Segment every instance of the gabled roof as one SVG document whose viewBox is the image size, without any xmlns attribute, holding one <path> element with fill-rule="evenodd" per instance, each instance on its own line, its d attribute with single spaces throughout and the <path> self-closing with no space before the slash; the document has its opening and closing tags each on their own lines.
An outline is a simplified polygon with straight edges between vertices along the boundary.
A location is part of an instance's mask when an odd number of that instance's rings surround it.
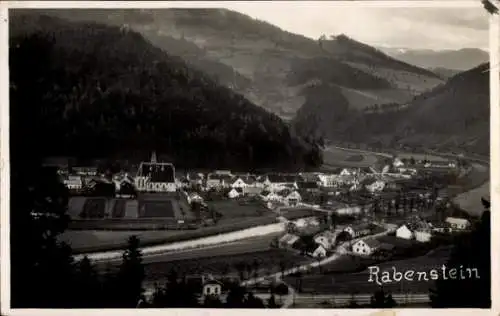
<svg viewBox="0 0 500 316">
<path fill-rule="evenodd" d="M 317 189 L 318 187 L 318 186 L 317 182 L 307 181 L 309 182 L 297 182 L 297 187 L 300 189 Z"/>
<path fill-rule="evenodd" d="M 444 220 L 448 223 L 453 224 L 460 224 L 465 225 L 470 223 L 469 220 L 462 218 L 448 217 Z"/>
<path fill-rule="evenodd" d="M 371 238 L 368 238 L 363 240 L 363 242 L 369 246 L 371 248 L 379 248 L 381 244 L 378 240 Z"/>
<path fill-rule="evenodd" d="M 266 190 L 265 190 L 261 192 L 260 195 L 265 197 L 271 194 L 271 192 Z"/>
</svg>

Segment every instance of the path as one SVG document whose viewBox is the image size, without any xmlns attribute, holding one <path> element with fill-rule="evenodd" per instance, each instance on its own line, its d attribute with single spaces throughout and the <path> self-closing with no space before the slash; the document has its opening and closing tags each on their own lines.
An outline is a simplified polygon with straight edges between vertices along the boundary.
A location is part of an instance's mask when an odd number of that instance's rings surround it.
<svg viewBox="0 0 500 316">
<path fill-rule="evenodd" d="M 289 269 L 282 272 L 278 272 L 270 275 L 251 279 L 241 282 L 241 286 L 247 286 L 262 282 L 267 280 L 274 279 L 279 282 L 285 276 L 296 273 L 301 271 L 305 272 L 313 268 L 321 266 L 332 262 L 339 259 L 342 255 L 337 252 L 332 255 L 320 261 L 316 261 L 306 264 L 297 266 Z M 374 238 L 385 235 L 395 231 L 396 227 L 395 225 L 388 224 L 385 226 L 386 230 L 385 231 L 377 234 L 365 236 L 348 241 L 343 243 L 337 247 L 338 250 L 346 248 L 349 244 L 362 240 L 369 238 Z M 282 308 L 286 308 L 293 304 L 293 297 L 295 294 L 295 290 L 289 285 L 285 283 L 289 287 L 289 292 L 282 307 Z"/>
</svg>

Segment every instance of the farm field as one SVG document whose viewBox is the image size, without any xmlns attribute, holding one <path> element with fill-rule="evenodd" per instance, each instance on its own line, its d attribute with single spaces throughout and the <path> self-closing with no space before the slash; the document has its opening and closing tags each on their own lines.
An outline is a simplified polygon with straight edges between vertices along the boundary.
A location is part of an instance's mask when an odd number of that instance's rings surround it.
<svg viewBox="0 0 500 316">
<path fill-rule="evenodd" d="M 331 146 L 324 149 L 323 154 L 324 164 L 328 166 L 351 167 L 365 167 L 374 165 L 379 159 L 376 154 L 366 153 L 361 153 L 357 151 L 353 151 L 346 149 L 342 149 Z"/>
<path fill-rule="evenodd" d="M 255 202 L 246 202 L 234 200 L 222 200 L 218 201 L 208 201 L 207 204 L 215 209 L 219 213 L 223 216 L 221 219 L 238 218 L 258 217 L 267 216 L 271 216 L 275 217 L 275 214 L 271 210 L 267 209 L 264 205 L 260 205 Z"/>
<path fill-rule="evenodd" d="M 142 246 L 151 246 L 166 243 L 206 237 L 230 232 L 258 226 L 271 224 L 277 222 L 276 217 L 266 216 L 261 217 L 239 218 L 220 219 L 216 225 L 188 230 L 87 230 L 67 230 L 60 236 L 60 240 L 70 244 L 74 253 L 81 253 L 103 251 L 120 249 L 126 246 L 128 237 L 132 235 L 136 235 L 140 238 Z M 119 221 L 114 225 L 120 226 Z M 127 227 L 122 225 L 122 229 Z M 109 224 L 107 229 L 110 229 Z"/>
<path fill-rule="evenodd" d="M 374 282 L 369 282 L 370 273 L 368 269 L 355 273 L 342 273 L 342 266 L 351 266 L 354 264 L 348 261 L 349 257 L 341 260 L 332 266 L 325 266 L 323 269 L 329 268 L 331 270 L 325 270 L 320 274 L 317 269 L 312 271 L 317 273 L 302 276 L 302 292 L 309 293 L 347 294 L 358 293 L 372 293 L 379 289 L 379 285 Z M 409 270 L 422 271 L 427 271 L 431 269 L 440 269 L 441 266 L 446 263 L 450 253 L 450 247 L 443 247 L 432 251 L 423 256 L 404 260 L 392 261 L 376 264 L 382 271 L 392 271 L 392 267 L 396 267 L 397 271 L 405 271 Z M 384 284 L 384 289 L 393 293 L 403 293 L 407 292 L 416 293 L 428 293 L 429 288 L 433 286 L 433 282 L 415 279 L 413 282 L 406 281 Z M 296 277 L 288 276 L 284 279 L 293 287 L 296 283 Z M 375 264 L 365 260 L 364 265 Z M 338 271 L 338 273 L 333 273 L 333 271 Z"/>
<path fill-rule="evenodd" d="M 285 250 L 270 248 L 268 240 L 262 240 L 258 241 L 238 243 L 217 249 L 212 249 L 201 252 L 191 253 L 184 256 L 181 254 L 173 256 L 170 259 L 162 258 L 161 262 L 157 262 L 146 264 L 145 268 L 146 274 L 146 281 L 151 280 L 160 280 L 166 278 L 169 272 L 173 269 L 179 273 L 193 274 L 206 273 L 227 277 L 238 277 L 237 264 L 243 264 L 253 266 L 253 272 L 257 266 L 259 276 L 280 272 L 280 262 L 284 262 L 287 267 L 300 264 L 304 264 L 312 260 Z"/>
</svg>

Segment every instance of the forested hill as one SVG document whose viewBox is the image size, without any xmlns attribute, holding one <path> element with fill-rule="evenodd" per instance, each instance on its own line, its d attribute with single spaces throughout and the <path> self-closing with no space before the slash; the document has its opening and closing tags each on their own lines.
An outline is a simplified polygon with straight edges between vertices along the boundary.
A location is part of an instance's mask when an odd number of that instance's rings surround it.
<svg viewBox="0 0 500 316">
<path fill-rule="evenodd" d="M 368 112 L 354 114 L 335 112 L 326 107 L 317 107 L 314 103 L 308 104 L 300 110 L 294 123 L 300 133 L 322 133 L 335 142 L 363 143 L 374 147 L 395 148 L 399 146 L 410 148 L 434 149 L 446 152 L 454 151 L 471 152 L 485 155 L 489 155 L 489 118 L 490 114 L 489 89 L 489 64 L 485 63 L 475 68 L 458 74 L 450 78 L 446 83 L 416 97 L 404 107 L 388 104 Z M 337 107 L 346 106 L 347 102 L 340 92 L 336 102 Z M 338 119 L 343 114 L 341 123 L 337 124 L 329 123 Z"/>
<path fill-rule="evenodd" d="M 240 95 L 218 85 L 202 73 L 192 69 L 180 58 L 170 56 L 163 51 L 153 46 L 137 33 L 121 28 L 89 23 L 68 22 L 45 16 L 44 29 L 40 30 L 29 23 L 30 16 L 12 16 L 10 25 L 11 143 L 13 156 L 27 159 L 35 153 L 42 155 L 72 155 L 83 158 L 106 157 L 123 157 L 143 159 L 154 149 L 171 157 L 175 164 L 182 167 L 279 168 L 293 168 L 322 163 L 316 146 L 308 144 L 290 134 L 289 128 L 278 117 L 251 103 Z"/>
</svg>

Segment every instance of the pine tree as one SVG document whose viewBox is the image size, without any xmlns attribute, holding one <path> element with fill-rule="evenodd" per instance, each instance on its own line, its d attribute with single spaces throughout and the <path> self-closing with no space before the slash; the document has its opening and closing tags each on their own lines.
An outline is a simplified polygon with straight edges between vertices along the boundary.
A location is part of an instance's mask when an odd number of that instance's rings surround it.
<svg viewBox="0 0 500 316">
<path fill-rule="evenodd" d="M 122 257 L 122 262 L 118 274 L 117 285 L 119 286 L 118 290 L 121 295 L 120 303 L 121 307 L 125 308 L 127 307 L 132 308 L 136 306 L 143 293 L 142 283 L 145 276 L 144 267 L 142 263 L 142 254 L 139 248 L 139 239 L 135 236 L 131 236 L 128 240 L 128 245 Z"/>
</svg>

